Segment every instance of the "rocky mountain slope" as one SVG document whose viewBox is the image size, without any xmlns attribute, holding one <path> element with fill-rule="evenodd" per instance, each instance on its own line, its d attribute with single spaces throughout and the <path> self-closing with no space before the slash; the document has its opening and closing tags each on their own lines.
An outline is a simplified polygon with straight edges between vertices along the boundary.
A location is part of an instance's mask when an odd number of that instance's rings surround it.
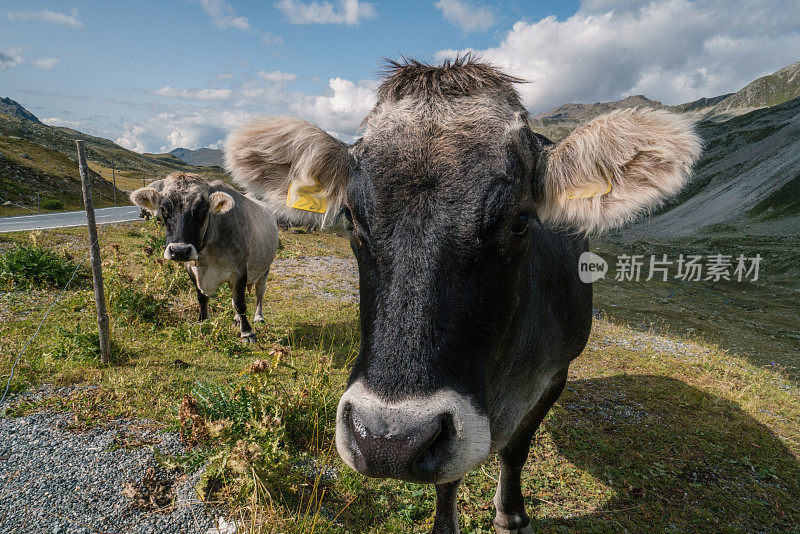
<svg viewBox="0 0 800 534">
<path fill-rule="evenodd" d="M 783 104 L 754 111 L 722 122 L 706 121 L 698 123 L 698 131 L 705 143 L 704 151 L 687 186 L 678 197 L 652 217 L 637 223 L 624 232 L 631 236 L 677 236 L 694 234 L 703 229 L 757 235 L 800 235 L 800 96 Z"/>
<path fill-rule="evenodd" d="M 223 167 L 224 163 L 223 151 L 217 149 L 203 148 L 197 150 L 193 150 L 184 148 L 176 148 L 169 153 L 191 165 L 206 167 L 216 166 Z"/>
<path fill-rule="evenodd" d="M 0 97 L 0 114 L 25 120 L 37 123 L 40 123 L 39 119 L 34 115 L 17 102 L 9 98 L 4 97 Z"/>
</svg>

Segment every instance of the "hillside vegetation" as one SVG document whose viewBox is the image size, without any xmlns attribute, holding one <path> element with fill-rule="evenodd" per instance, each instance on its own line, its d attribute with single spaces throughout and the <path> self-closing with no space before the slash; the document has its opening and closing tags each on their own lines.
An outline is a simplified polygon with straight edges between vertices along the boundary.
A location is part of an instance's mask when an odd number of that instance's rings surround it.
<svg viewBox="0 0 800 534">
<path fill-rule="evenodd" d="M 95 197 L 97 206 L 113 205 L 113 185 L 104 182 L 112 182 L 115 177 L 118 189 L 129 191 L 175 171 L 194 172 L 210 180 L 228 178 L 221 169 L 193 166 L 170 154 L 140 154 L 122 147 L 106 139 L 90 135 L 68 128 L 46 126 L 17 103 L 17 107 L 0 106 L 0 198 L 20 204 L 24 207 L 0 207 L 0 215 L 27 213 L 36 206 L 36 191 L 47 197 L 60 200 L 68 210 L 80 207 L 80 180 L 77 168 L 75 139 L 84 139 L 87 158 L 95 179 L 101 177 L 106 181 L 97 183 Z M 117 191 L 118 203 L 128 203 L 125 193 Z M 2 112 L 14 112 L 12 116 Z"/>
</svg>

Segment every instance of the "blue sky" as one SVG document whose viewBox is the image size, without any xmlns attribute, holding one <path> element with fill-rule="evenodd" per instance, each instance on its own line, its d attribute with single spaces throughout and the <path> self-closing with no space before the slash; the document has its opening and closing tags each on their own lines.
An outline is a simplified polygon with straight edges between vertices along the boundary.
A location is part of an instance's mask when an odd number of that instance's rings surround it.
<svg viewBox="0 0 800 534">
<path fill-rule="evenodd" d="M 49 124 L 64 125 L 109 138 L 138 151 L 164 151 L 179 147 L 219 146 L 230 129 L 259 114 L 292 114 L 312 120 L 343 139 L 351 139 L 372 104 L 380 58 L 407 55 L 435 62 L 467 49 L 532 82 L 519 87 L 525 103 L 534 114 L 570 101 L 596 102 L 639 93 L 672 104 L 737 90 L 754 78 L 800 60 L 800 5 L 795 1 L 750 2 L 746 0 L 603 0 L 488 3 L 477 0 L 445 0 L 402 2 L 342 0 L 271 0 L 260 2 L 229 0 L 180 0 L 172 2 L 29 2 L 0 1 L 0 95 L 16 99 Z"/>
</svg>

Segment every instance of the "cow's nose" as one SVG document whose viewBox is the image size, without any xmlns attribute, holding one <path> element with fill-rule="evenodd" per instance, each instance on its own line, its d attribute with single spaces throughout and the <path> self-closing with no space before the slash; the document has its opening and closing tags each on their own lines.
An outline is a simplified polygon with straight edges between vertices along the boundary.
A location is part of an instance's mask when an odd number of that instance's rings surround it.
<svg viewBox="0 0 800 534">
<path fill-rule="evenodd" d="M 441 465 L 445 462 L 451 439 L 454 435 L 453 418 L 450 413 L 443 413 L 417 421 L 405 421 L 401 424 L 395 424 L 382 418 L 380 414 L 368 408 L 362 409 L 349 402 L 344 408 L 347 422 L 352 439 L 355 466 L 358 471 L 368 476 L 397 478 L 417 482 L 429 482 L 435 479 Z"/>
<path fill-rule="evenodd" d="M 165 259 L 176 261 L 188 261 L 196 258 L 195 248 L 192 244 L 174 242 L 167 245 L 165 249 L 164 256 Z"/>
</svg>

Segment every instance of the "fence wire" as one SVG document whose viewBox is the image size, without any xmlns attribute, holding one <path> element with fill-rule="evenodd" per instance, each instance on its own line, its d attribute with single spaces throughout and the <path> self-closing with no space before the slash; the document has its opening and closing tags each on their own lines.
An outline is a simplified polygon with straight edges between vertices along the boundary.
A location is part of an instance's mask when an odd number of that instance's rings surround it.
<svg viewBox="0 0 800 534">
<path fill-rule="evenodd" d="M 37 328 L 34 333 L 27 341 L 16 357 L 12 366 L 10 374 L 3 394 L 0 398 L 0 407 L 4 404 L 12 381 L 14 376 L 15 369 L 22 355 L 36 337 L 52 311 L 55 305 L 60 299 L 71 284 L 80 268 L 90 256 L 90 251 L 82 262 L 78 262 L 75 269 L 67 283 L 59 293 L 52 301 L 46 313 L 39 323 Z M 90 250 L 99 240 L 95 240 L 89 247 Z"/>
</svg>

